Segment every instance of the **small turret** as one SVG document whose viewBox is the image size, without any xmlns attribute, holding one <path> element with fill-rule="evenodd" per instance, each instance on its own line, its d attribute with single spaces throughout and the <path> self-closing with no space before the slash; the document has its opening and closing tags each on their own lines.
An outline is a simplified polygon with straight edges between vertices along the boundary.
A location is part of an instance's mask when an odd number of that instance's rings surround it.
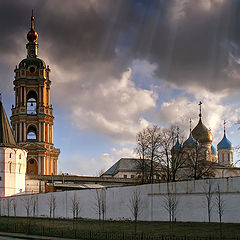
<svg viewBox="0 0 240 240">
<path fill-rule="evenodd" d="M 218 151 L 218 163 L 221 165 L 229 166 L 233 165 L 233 147 L 231 142 L 227 139 L 226 134 L 226 122 L 224 119 L 224 134 L 222 140 L 218 143 L 217 147 Z"/>
</svg>

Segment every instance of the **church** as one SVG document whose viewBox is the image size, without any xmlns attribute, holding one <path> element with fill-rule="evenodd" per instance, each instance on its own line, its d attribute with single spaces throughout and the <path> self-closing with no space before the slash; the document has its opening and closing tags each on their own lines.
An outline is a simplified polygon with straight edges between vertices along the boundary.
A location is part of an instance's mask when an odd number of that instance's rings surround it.
<svg viewBox="0 0 240 240">
<path fill-rule="evenodd" d="M 192 130 L 191 125 L 192 121 L 190 119 L 190 130 L 189 137 L 181 144 L 177 136 L 176 142 L 171 151 L 172 157 L 180 152 L 190 153 L 196 151 L 196 147 L 198 152 L 198 156 L 194 156 L 202 159 L 197 161 L 201 162 L 203 159 L 205 166 L 209 166 L 207 170 L 210 170 L 206 174 L 200 177 L 201 178 L 215 177 L 216 178 L 240 176 L 240 168 L 234 166 L 233 159 L 233 145 L 227 137 L 226 132 L 226 121 L 224 121 L 224 127 L 223 136 L 221 140 L 217 145 L 217 149 L 212 145 L 213 137 L 211 132 L 204 124 L 202 120 L 202 104 L 200 101 L 199 106 L 200 107 L 199 114 L 199 119 L 197 124 Z M 127 178 L 136 178 L 140 177 L 139 172 L 139 159 L 135 158 L 122 158 L 101 175 L 102 177 Z M 188 161 L 192 161 L 189 159 L 187 159 L 178 172 L 177 180 L 186 180 L 191 178 L 189 172 L 189 168 Z M 161 167 L 159 167 L 159 175 L 161 175 Z M 158 176 L 156 173 L 155 180 Z M 187 153 L 188 158 L 190 158 Z"/>
<path fill-rule="evenodd" d="M 6 196 L 20 193 L 25 191 L 25 175 L 58 175 L 58 157 L 60 153 L 60 149 L 54 147 L 53 140 L 53 125 L 54 119 L 53 112 L 53 108 L 50 101 L 50 95 L 51 81 L 49 77 L 51 71 L 48 65 L 43 60 L 38 57 L 38 45 L 37 41 L 38 37 L 34 24 L 34 17 L 32 14 L 31 21 L 30 30 L 27 35 L 28 42 L 26 45 L 27 53 L 27 57 L 21 61 L 15 69 L 15 80 L 13 80 L 15 96 L 15 103 L 12 107 L 11 123 L 12 129 L 10 126 L 1 100 L 0 103 L 0 115 L 1 119 L 0 128 L 0 146 L 1 156 L 0 160 L 1 166 L 0 187 L 0 196 Z"/>
</svg>

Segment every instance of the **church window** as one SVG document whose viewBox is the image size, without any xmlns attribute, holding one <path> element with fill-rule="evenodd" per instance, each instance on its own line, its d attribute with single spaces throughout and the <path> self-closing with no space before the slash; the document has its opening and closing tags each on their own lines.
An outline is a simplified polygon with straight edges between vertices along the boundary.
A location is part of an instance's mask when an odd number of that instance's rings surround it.
<svg viewBox="0 0 240 240">
<path fill-rule="evenodd" d="M 9 163 L 9 171 L 11 174 L 12 167 L 12 163 L 10 161 Z"/>
<path fill-rule="evenodd" d="M 37 130 L 35 126 L 33 125 L 32 125 L 28 127 L 27 132 L 27 140 L 37 140 Z"/>
<path fill-rule="evenodd" d="M 131 178 L 134 178 L 134 175 L 131 175 Z"/>
<path fill-rule="evenodd" d="M 21 173 L 21 164 L 19 164 L 19 173 Z"/>
<path fill-rule="evenodd" d="M 21 159 L 21 153 L 19 156 L 19 159 Z"/>
<path fill-rule="evenodd" d="M 9 157 L 10 159 L 12 155 L 12 154 L 10 152 Z"/>
<path fill-rule="evenodd" d="M 30 164 L 34 164 L 34 160 L 32 158 L 30 161 Z"/>
<path fill-rule="evenodd" d="M 127 175 L 124 175 L 124 178 L 127 178 Z"/>
<path fill-rule="evenodd" d="M 230 153 L 228 153 L 228 163 L 230 163 Z"/>
<path fill-rule="evenodd" d="M 35 72 L 35 68 L 34 67 L 30 67 L 29 70 L 32 74 L 33 73 Z"/>
<path fill-rule="evenodd" d="M 38 114 L 37 113 L 37 95 L 35 91 L 32 90 L 28 92 L 27 97 L 27 114 L 34 115 Z"/>
</svg>

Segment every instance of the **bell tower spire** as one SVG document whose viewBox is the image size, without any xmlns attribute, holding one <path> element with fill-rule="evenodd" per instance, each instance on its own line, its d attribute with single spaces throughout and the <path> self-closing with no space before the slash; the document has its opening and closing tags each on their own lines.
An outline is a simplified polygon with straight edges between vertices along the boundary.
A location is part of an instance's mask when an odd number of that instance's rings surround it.
<svg viewBox="0 0 240 240">
<path fill-rule="evenodd" d="M 32 11 L 31 22 L 31 26 L 30 30 L 27 35 L 27 38 L 29 42 L 28 42 L 26 46 L 27 50 L 27 58 L 37 58 L 37 53 L 38 45 L 36 41 L 37 41 L 38 37 L 38 35 L 36 31 L 35 30 L 35 19 L 33 15 L 33 9 Z"/>
</svg>

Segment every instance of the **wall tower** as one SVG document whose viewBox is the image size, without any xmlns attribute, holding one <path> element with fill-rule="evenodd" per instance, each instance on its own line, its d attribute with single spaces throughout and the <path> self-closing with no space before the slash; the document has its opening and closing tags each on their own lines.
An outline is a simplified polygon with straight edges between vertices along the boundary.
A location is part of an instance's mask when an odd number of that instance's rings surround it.
<svg viewBox="0 0 240 240">
<path fill-rule="evenodd" d="M 55 148 L 53 142 L 53 121 L 54 121 L 52 105 L 50 103 L 50 90 L 51 82 L 49 78 L 50 69 L 42 59 L 38 58 L 37 49 L 38 51 L 38 44 L 37 42 L 38 36 L 34 26 L 34 17 L 32 14 L 31 19 L 31 28 L 27 35 L 28 43 L 26 44 L 27 52 L 27 58 L 23 59 L 15 69 L 14 92 L 15 90 L 15 105 L 12 106 L 12 111 L 11 122 L 16 142 L 21 146 L 28 150 L 27 165 L 26 174 L 57 175 L 58 161 L 58 157 L 60 153 L 60 150 Z"/>
</svg>

